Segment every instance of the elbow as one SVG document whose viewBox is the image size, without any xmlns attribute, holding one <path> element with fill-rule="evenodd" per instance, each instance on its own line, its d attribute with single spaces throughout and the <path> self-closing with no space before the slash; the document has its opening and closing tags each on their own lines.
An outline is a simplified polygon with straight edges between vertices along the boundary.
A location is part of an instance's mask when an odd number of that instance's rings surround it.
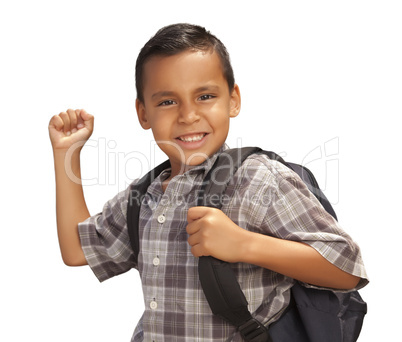
<svg viewBox="0 0 402 342">
<path fill-rule="evenodd" d="M 361 280 L 361 278 L 353 275 L 349 275 L 349 276 L 346 282 L 345 280 L 345 285 L 344 289 L 347 290 L 351 290 L 356 288 Z"/>
<path fill-rule="evenodd" d="M 67 259 L 63 259 L 63 263 L 67 266 L 72 267 L 83 266 L 84 264 L 79 263 L 69 259 L 65 260 Z"/>
<path fill-rule="evenodd" d="M 66 266 L 73 267 L 82 266 L 87 265 L 87 263 L 84 255 L 82 252 L 82 255 L 78 254 L 72 255 L 73 254 L 67 255 L 62 253 L 62 258 L 63 262 Z"/>
<path fill-rule="evenodd" d="M 360 277 L 345 273 L 343 277 L 340 279 L 339 277 L 337 282 L 329 286 L 333 288 L 333 289 L 344 290 L 346 291 L 355 289 L 358 285 L 361 280 L 361 278 Z"/>
</svg>

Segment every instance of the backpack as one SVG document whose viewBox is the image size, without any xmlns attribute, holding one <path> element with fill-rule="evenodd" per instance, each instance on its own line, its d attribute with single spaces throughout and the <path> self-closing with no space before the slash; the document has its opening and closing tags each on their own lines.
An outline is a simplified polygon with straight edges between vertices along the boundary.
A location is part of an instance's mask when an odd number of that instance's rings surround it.
<svg viewBox="0 0 402 342">
<path fill-rule="evenodd" d="M 357 291 L 346 292 L 340 292 L 323 289 L 307 288 L 301 285 L 296 281 L 291 290 L 291 302 L 279 319 L 267 328 L 252 316 L 248 309 L 248 303 L 242 291 L 230 264 L 209 256 L 199 258 L 198 272 L 202 288 L 213 313 L 238 328 L 244 340 L 250 342 L 355 342 L 360 334 L 364 317 L 367 312 L 367 306 Z M 319 187 L 314 175 L 307 168 L 297 164 L 286 162 L 278 155 L 273 152 L 264 151 L 256 147 L 246 147 L 237 149 L 230 149 L 221 153 L 204 179 L 197 205 L 214 207 L 220 209 L 222 201 L 216 199 L 224 195 L 227 184 L 245 159 L 252 154 L 259 153 L 267 155 L 270 159 L 277 160 L 297 173 L 326 210 L 336 219 L 336 215 L 331 205 Z M 127 210 L 127 223 L 130 240 L 136 259 L 139 252 L 139 230 L 138 226 L 140 206 L 150 184 L 162 171 L 171 165 L 168 160 L 149 172 L 135 184 L 131 185 L 130 194 L 136 194 L 136 200 L 129 199 Z"/>
</svg>

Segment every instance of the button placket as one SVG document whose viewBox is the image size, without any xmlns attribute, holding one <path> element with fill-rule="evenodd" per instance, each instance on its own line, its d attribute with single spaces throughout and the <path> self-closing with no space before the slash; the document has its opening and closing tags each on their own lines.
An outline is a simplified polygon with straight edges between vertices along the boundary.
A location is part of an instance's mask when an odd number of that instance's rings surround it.
<svg viewBox="0 0 402 342">
<path fill-rule="evenodd" d="M 164 230 L 160 229 L 167 220 L 166 216 L 166 212 L 168 209 L 168 203 L 160 203 L 160 207 L 159 205 L 158 208 L 159 213 L 157 214 L 156 219 L 157 224 L 155 226 L 156 230 L 155 231 L 156 236 L 155 237 L 155 241 L 161 241 L 161 236 Z M 160 268 L 161 262 L 159 255 L 160 246 L 158 242 L 154 251 L 155 253 L 153 257 L 151 256 L 150 262 L 151 261 L 154 269 L 153 273 L 154 277 L 153 276 L 155 282 L 160 278 L 160 272 L 163 272 L 163 268 Z M 154 298 L 150 298 L 149 307 L 152 312 L 156 315 L 158 311 L 158 306 L 159 308 L 158 301 Z M 157 289 L 157 284 L 155 283 L 151 286 Z M 159 298 L 159 302 L 161 299 L 163 303 L 163 299 Z"/>
</svg>

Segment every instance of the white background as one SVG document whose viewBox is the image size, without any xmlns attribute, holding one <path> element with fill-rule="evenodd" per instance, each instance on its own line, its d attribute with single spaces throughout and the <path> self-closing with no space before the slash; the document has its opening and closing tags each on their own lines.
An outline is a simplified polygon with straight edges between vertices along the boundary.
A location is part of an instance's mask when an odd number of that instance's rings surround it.
<svg viewBox="0 0 402 342">
<path fill-rule="evenodd" d="M 391 313 L 402 304 L 399 293 L 401 234 L 400 127 L 402 83 L 402 9 L 399 1 L 171 1 L 2 1 L 0 7 L 0 32 L 1 188 L 1 275 L 0 310 L 3 317 L 0 330 L 0 341 L 69 341 L 84 342 L 128 341 L 143 309 L 141 289 L 137 272 L 132 271 L 100 284 L 87 267 L 67 268 L 61 261 L 56 233 L 54 176 L 52 152 L 47 129 L 51 116 L 69 108 L 83 108 L 96 116 L 95 131 L 89 145 L 83 152 L 83 176 L 86 180 L 85 194 L 91 214 L 101 211 L 104 203 L 125 186 L 126 182 L 139 176 L 164 157 L 158 154 L 147 164 L 154 152 L 151 133 L 143 131 L 136 120 L 134 72 L 135 60 L 142 45 L 162 26 L 178 22 L 188 22 L 203 25 L 223 41 L 231 54 L 236 80 L 242 92 L 242 112 L 232 123 L 228 145 L 256 145 L 282 153 L 290 161 L 307 163 L 333 203 L 342 225 L 360 245 L 371 282 L 361 293 L 370 307 L 359 341 L 395 341 L 400 334 L 398 314 Z"/>
</svg>

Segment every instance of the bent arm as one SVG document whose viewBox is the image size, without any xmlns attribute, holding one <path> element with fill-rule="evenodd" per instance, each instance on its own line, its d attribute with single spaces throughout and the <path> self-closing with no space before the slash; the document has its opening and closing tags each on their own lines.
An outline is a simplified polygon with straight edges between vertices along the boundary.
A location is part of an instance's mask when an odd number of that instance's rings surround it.
<svg viewBox="0 0 402 342">
<path fill-rule="evenodd" d="M 71 158 L 66 158 L 67 151 L 63 150 L 54 150 L 54 156 L 56 183 L 56 202 L 57 224 L 58 237 L 62 256 L 64 263 L 69 266 L 79 266 L 87 264 L 86 259 L 82 250 L 78 230 L 78 224 L 86 219 L 90 216 L 84 197 L 82 185 L 73 179 L 81 180 L 80 165 L 80 151 L 77 150 L 72 153 Z M 72 179 L 71 174 L 67 174 L 70 169 L 75 177 Z"/>
<path fill-rule="evenodd" d="M 203 207 L 190 208 L 188 215 L 188 224 L 189 242 L 193 255 L 198 256 L 210 255 L 228 262 L 242 262 L 259 266 L 312 285 L 348 290 L 367 283 L 367 276 L 362 262 L 359 248 L 320 204 L 301 179 L 290 170 L 277 163 L 258 156 L 243 163 L 242 168 L 247 171 L 247 177 L 241 172 L 237 172 L 232 183 L 241 185 L 232 188 L 228 187 L 227 195 L 239 209 L 223 206 L 223 210 L 231 216 L 229 217 L 218 209 Z M 241 206 L 238 205 L 237 199 L 241 199 Z"/>
<path fill-rule="evenodd" d="M 83 190 L 81 183 L 80 160 L 80 153 L 83 146 L 93 132 L 94 117 L 84 110 L 76 110 L 68 109 L 67 112 L 62 112 L 58 115 L 53 116 L 49 123 L 49 134 L 53 149 L 56 181 L 56 207 L 58 236 L 62 256 L 64 263 L 70 266 L 78 266 L 87 264 L 86 259 L 82 250 L 80 240 L 78 233 L 78 224 L 86 219 L 90 216 L 84 199 Z"/>
<path fill-rule="evenodd" d="M 249 254 L 244 255 L 250 262 L 268 268 L 303 282 L 324 287 L 348 290 L 354 288 L 359 285 L 360 280 L 366 277 L 359 249 L 352 239 L 347 235 L 330 214 L 328 214 L 302 180 L 290 170 L 280 165 L 267 164 L 268 171 L 262 173 L 268 175 L 269 181 L 255 181 L 257 198 L 263 198 L 268 195 L 271 200 L 270 204 L 255 215 L 264 219 L 255 222 L 256 227 L 262 227 L 259 232 L 264 233 L 249 236 Z M 275 173 L 271 170 L 275 166 Z"/>
<path fill-rule="evenodd" d="M 192 207 L 188 212 L 188 222 L 187 231 L 190 235 L 188 240 L 193 254 L 197 257 L 210 255 L 228 262 L 242 262 L 259 266 L 309 284 L 324 287 L 348 290 L 356 287 L 360 278 L 346 272 L 335 266 L 312 247 L 304 243 L 282 239 L 242 229 L 219 209 L 204 207 Z"/>
<path fill-rule="evenodd" d="M 241 256 L 241 261 L 257 265 L 285 275 L 303 282 L 324 287 L 347 290 L 355 288 L 359 282 L 360 278 L 344 271 L 335 266 L 327 260 L 318 252 L 312 247 L 304 243 L 280 239 L 256 233 L 245 232 Z"/>
</svg>

